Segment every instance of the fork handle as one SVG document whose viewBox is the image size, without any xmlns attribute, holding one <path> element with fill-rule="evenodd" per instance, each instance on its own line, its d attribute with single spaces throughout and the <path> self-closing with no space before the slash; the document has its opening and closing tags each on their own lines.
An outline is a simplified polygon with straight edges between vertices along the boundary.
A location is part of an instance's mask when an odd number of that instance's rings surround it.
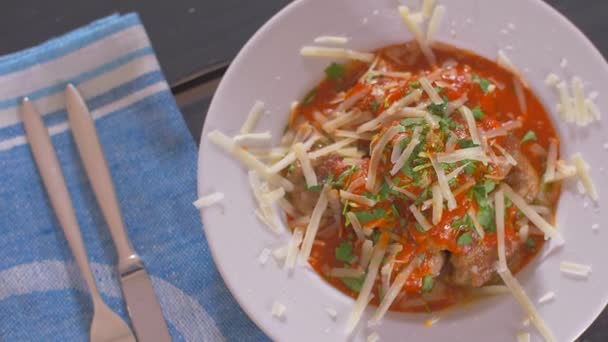
<svg viewBox="0 0 608 342">
<path fill-rule="evenodd" d="M 73 85 L 69 84 L 66 88 L 66 97 L 68 117 L 70 125 L 79 153 L 99 206 L 106 221 L 117 251 L 119 262 L 119 272 L 123 274 L 141 266 L 141 261 L 133 249 L 128 239 L 109 170 L 96 131 L 95 126 L 85 102 L 78 91 Z"/>
<path fill-rule="evenodd" d="M 77 220 L 75 216 L 72 204 L 56 154 L 47 130 L 39 114 L 27 98 L 22 102 L 21 113 L 27 138 L 30 144 L 35 161 L 52 206 L 61 226 L 77 264 L 95 303 L 100 297 L 89 263 Z"/>
</svg>

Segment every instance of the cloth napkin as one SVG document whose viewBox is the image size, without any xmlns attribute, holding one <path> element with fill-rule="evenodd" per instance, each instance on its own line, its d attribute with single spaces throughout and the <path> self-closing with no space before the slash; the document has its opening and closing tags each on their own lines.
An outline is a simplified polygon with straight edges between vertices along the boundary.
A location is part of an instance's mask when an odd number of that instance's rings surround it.
<svg viewBox="0 0 608 342">
<path fill-rule="evenodd" d="M 128 318 L 117 278 L 115 249 L 81 164 L 66 118 L 63 90 L 68 81 L 74 83 L 84 96 L 91 111 L 109 164 L 130 238 L 147 267 L 173 339 L 179 341 L 265 340 L 265 336 L 244 314 L 224 285 L 214 265 L 202 230 L 198 211 L 191 205 L 196 196 L 196 149 L 161 71 L 145 31 L 136 14 L 111 16 L 30 49 L 0 58 L 0 341 L 87 341 L 92 315 L 92 303 L 62 231 L 50 206 L 31 154 L 18 113 L 18 103 L 23 96 L 29 96 L 43 115 L 63 170 L 99 289 L 106 302 L 128 322 Z"/>
</svg>

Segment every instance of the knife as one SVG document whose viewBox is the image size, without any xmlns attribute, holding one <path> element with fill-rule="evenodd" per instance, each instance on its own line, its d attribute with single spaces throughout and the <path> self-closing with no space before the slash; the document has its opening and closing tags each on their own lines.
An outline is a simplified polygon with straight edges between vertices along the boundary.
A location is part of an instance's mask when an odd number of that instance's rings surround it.
<svg viewBox="0 0 608 342">
<path fill-rule="evenodd" d="M 96 131 L 94 123 L 86 104 L 78 91 L 73 85 L 69 84 L 66 88 L 66 98 L 69 123 L 82 161 L 96 198 L 110 231 L 118 256 L 118 268 L 123 295 L 126 301 L 127 307 L 138 341 L 142 342 L 155 341 L 163 342 L 171 340 L 161 309 L 149 277 L 142 261 L 133 248 L 127 236 L 111 177 Z"/>
</svg>

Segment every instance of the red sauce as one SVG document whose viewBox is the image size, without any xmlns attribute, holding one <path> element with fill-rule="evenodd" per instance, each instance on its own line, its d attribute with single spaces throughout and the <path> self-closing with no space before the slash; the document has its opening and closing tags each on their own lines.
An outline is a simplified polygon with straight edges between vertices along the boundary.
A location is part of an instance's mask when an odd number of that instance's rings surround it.
<svg viewBox="0 0 608 342">
<path fill-rule="evenodd" d="M 439 65 L 453 64 L 447 68 L 430 67 L 420 54 L 415 44 L 409 43 L 404 45 L 386 47 L 377 51 L 380 65 L 391 71 L 410 72 L 412 78 L 377 77 L 370 83 L 358 82 L 370 66 L 359 62 L 346 63 L 344 76 L 336 80 L 325 79 L 315 88 L 297 109 L 290 120 L 290 127 L 294 128 L 299 123 L 307 121 L 321 130 L 320 124 L 314 119 L 314 112 L 326 113 L 334 110 L 338 105 L 331 102 L 344 90 L 346 97 L 366 87 L 377 87 L 391 83 L 398 84 L 384 93 L 384 103 L 375 103 L 374 97 L 367 96 L 355 106 L 378 115 L 396 101 L 404 97 L 411 89 L 411 84 L 422 76 L 428 76 L 435 72 L 442 72 L 440 79 L 449 84 L 440 94 L 452 102 L 467 94 L 466 105 L 471 108 L 479 107 L 486 115 L 478 121 L 478 126 L 487 131 L 511 120 L 520 120 L 522 125 L 511 132 L 511 138 L 520 143 L 527 131 L 534 131 L 538 141 L 517 145 L 521 152 L 526 156 L 537 173 L 542 176 L 545 168 L 546 157 L 535 152 L 535 144 L 547 149 L 550 140 L 558 138 L 552 123 L 542 104 L 529 88 L 523 87 L 527 110 L 522 112 L 514 88 L 514 75 L 492 61 L 468 51 L 445 45 L 439 45 L 433 49 Z M 426 232 L 420 231 L 409 211 L 412 200 L 396 197 L 389 200 L 379 201 L 376 207 L 393 214 L 363 222 L 363 228 L 371 228 L 386 235 L 403 246 L 402 252 L 397 253 L 391 279 L 415 257 L 426 259 L 408 278 L 403 288 L 408 299 L 396 300 L 390 310 L 415 312 L 437 310 L 458 302 L 466 295 L 469 288 L 446 281 L 438 285 L 442 287 L 442 295 L 438 298 L 430 298 L 421 292 L 424 276 L 429 274 L 431 265 L 427 264 L 428 250 L 442 250 L 454 255 L 466 254 L 473 245 L 458 243 L 464 232 L 460 229 L 453 229 L 454 221 L 463 218 L 470 207 L 479 210 L 478 205 L 467 190 L 456 196 L 458 207 L 452 211 L 444 210 L 441 221 Z M 345 262 L 337 259 L 336 250 L 345 239 L 352 242 L 354 251 L 359 251 L 361 242 L 351 235 L 343 220 L 335 233 L 318 237 L 309 261 L 321 277 L 343 292 L 355 298 L 358 293 L 342 280 L 327 275 L 327 269 L 345 267 Z M 517 262 L 510 266 L 512 271 L 516 272 L 527 264 L 543 246 L 544 241 L 541 235 L 531 235 L 526 245 L 518 250 L 519 256 Z M 518 241 L 517 225 L 518 211 L 514 205 L 506 209 L 505 230 L 507 243 Z M 403 188 L 420 197 L 428 186 L 415 184 L 412 179 L 400 172 L 396 177 L 410 184 Z M 346 186 L 367 177 L 368 160 L 365 160 L 359 169 L 351 174 L 346 181 Z M 342 173 L 349 167 L 334 158 L 327 166 L 336 176 Z M 453 130 L 459 138 L 468 134 L 466 123 L 459 115 L 451 115 L 462 126 Z M 471 82 L 471 77 L 489 80 L 496 88 L 490 92 L 486 91 L 476 82 Z M 481 243 L 496 249 L 496 233 L 488 232 Z M 551 192 L 550 206 L 553 211 L 559 195 L 559 185 L 555 185 Z M 488 168 L 478 167 L 472 177 L 480 178 L 492 172 Z M 456 189 L 471 179 L 461 174 L 451 189 Z M 378 305 L 380 280 L 376 280 L 372 305 Z M 380 164 L 378 174 L 387 174 L 391 165 L 385 161 Z M 367 192 L 362 185 L 349 191 L 361 195 Z M 495 141 L 503 146 L 508 143 L 505 137 L 498 137 Z M 407 131 L 399 134 L 412 135 Z"/>
</svg>

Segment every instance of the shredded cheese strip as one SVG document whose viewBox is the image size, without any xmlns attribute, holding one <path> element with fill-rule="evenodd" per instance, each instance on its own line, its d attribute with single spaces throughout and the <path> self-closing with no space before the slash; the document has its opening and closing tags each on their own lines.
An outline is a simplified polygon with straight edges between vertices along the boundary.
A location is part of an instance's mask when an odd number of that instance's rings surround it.
<svg viewBox="0 0 608 342">
<path fill-rule="evenodd" d="M 319 36 L 314 39 L 314 43 L 321 44 L 328 44 L 343 45 L 347 43 L 348 43 L 349 39 L 347 37 L 339 36 Z"/>
<path fill-rule="evenodd" d="M 387 109 L 375 118 L 367 122 L 362 124 L 357 128 L 356 132 L 360 134 L 364 132 L 372 131 L 378 128 L 383 121 L 391 117 L 404 107 L 410 104 L 420 100 L 422 94 L 422 90 L 417 89 L 399 100 L 395 102 Z"/>
<path fill-rule="evenodd" d="M 556 85 L 556 89 L 560 100 L 560 111 L 562 118 L 567 122 L 573 122 L 575 119 L 574 109 L 573 102 L 569 93 L 566 83 L 562 81 Z"/>
<path fill-rule="evenodd" d="M 481 225 L 477 219 L 477 215 L 475 210 L 473 207 L 469 207 L 467 213 L 471 219 L 472 222 L 475 230 L 480 238 L 480 239 L 484 239 L 485 233 L 484 229 Z"/>
<path fill-rule="evenodd" d="M 590 113 L 595 120 L 601 120 L 601 114 L 599 109 L 595 103 L 590 99 L 589 98 L 585 100 L 585 104 L 589 113 Z"/>
<path fill-rule="evenodd" d="M 579 277 L 586 278 L 588 277 L 592 270 L 591 266 L 570 262 L 561 262 L 560 265 L 560 270 L 562 273 L 570 275 Z"/>
<path fill-rule="evenodd" d="M 358 278 L 362 277 L 365 273 L 363 269 L 359 268 L 333 268 L 329 271 L 328 275 L 331 277 L 340 278 Z"/>
<path fill-rule="evenodd" d="M 373 249 L 373 241 L 368 239 L 366 239 L 363 243 L 361 247 L 361 255 L 360 266 L 364 269 L 366 269 L 368 265 L 372 255 Z"/>
<path fill-rule="evenodd" d="M 273 316 L 279 319 L 283 318 L 284 315 L 286 311 L 286 306 L 277 301 L 276 300 L 273 304 L 271 312 L 272 316 Z"/>
<path fill-rule="evenodd" d="M 392 182 L 392 180 L 387 176 L 386 178 L 385 176 L 385 181 L 389 186 L 391 190 L 399 193 L 403 195 L 412 200 L 416 200 L 416 196 L 412 193 L 404 189 L 400 188 Z"/>
<path fill-rule="evenodd" d="M 446 175 L 446 179 L 448 182 L 452 179 L 458 176 L 470 163 L 471 162 L 468 162 L 458 167 L 448 174 Z"/>
<path fill-rule="evenodd" d="M 377 76 L 388 77 L 404 79 L 410 79 L 412 75 L 410 72 L 405 72 L 385 71 L 371 71 L 369 74 L 373 76 Z"/>
<path fill-rule="evenodd" d="M 431 17 L 435 4 L 435 0 L 423 0 L 421 12 L 424 18 L 428 18 Z"/>
<path fill-rule="evenodd" d="M 514 78 L 513 81 L 514 90 L 516 95 L 521 112 L 525 114 L 527 111 L 527 102 L 525 93 L 523 87 L 521 83 L 521 78 Z"/>
<path fill-rule="evenodd" d="M 254 156 L 237 145 L 228 137 L 222 133 L 216 130 L 209 133 L 208 136 L 209 140 L 241 162 L 246 165 L 249 169 L 254 170 L 263 178 L 272 184 L 283 188 L 289 192 L 293 190 L 294 186 L 290 181 L 279 175 L 269 172 L 267 166 L 261 162 Z"/>
<path fill-rule="evenodd" d="M 424 231 L 428 231 L 432 227 L 431 223 L 427 220 L 420 210 L 413 204 L 409 207 L 409 208 L 417 222 L 418 222 Z"/>
<path fill-rule="evenodd" d="M 575 167 L 576 167 L 577 173 L 584 187 L 586 192 L 593 200 L 597 201 L 599 197 L 598 194 L 589 174 L 587 164 L 580 153 L 576 153 L 576 154 L 572 156 L 572 161 Z"/>
<path fill-rule="evenodd" d="M 354 213 L 350 212 L 349 211 L 346 215 L 350 222 L 352 227 L 355 234 L 359 240 L 365 240 L 365 235 L 361 224 L 357 217 Z"/>
<path fill-rule="evenodd" d="M 255 127 L 264 109 L 264 103 L 260 101 L 256 101 L 253 106 L 248 115 L 240 130 L 240 134 L 246 134 L 251 132 Z"/>
<path fill-rule="evenodd" d="M 370 207 L 374 207 L 376 203 L 377 202 L 364 196 L 354 194 L 350 192 L 342 190 L 340 190 L 340 194 L 339 192 L 341 198 L 347 200 L 360 204 Z"/>
<path fill-rule="evenodd" d="M 545 183 L 552 182 L 555 178 L 556 174 L 557 150 L 557 143 L 556 139 L 550 139 L 549 149 L 547 159 L 547 164 L 545 172 L 543 176 L 543 182 Z"/>
<path fill-rule="evenodd" d="M 285 194 L 285 190 L 282 188 L 278 188 L 276 189 L 268 192 L 264 194 L 263 193 L 264 198 L 267 203 L 272 204 L 283 198 Z"/>
<path fill-rule="evenodd" d="M 371 334 L 367 336 L 366 342 L 376 342 L 380 341 L 380 337 L 376 332 L 372 332 Z"/>
<path fill-rule="evenodd" d="M 300 253 L 300 263 L 302 264 L 306 263 L 311 254 L 312 246 L 319 228 L 320 221 L 324 212 L 327 208 L 329 200 L 328 195 L 330 189 L 329 185 L 325 184 L 324 187 L 314 208 L 308 225 L 306 229 L 306 234 L 305 234 Z"/>
<path fill-rule="evenodd" d="M 273 251 L 272 252 L 273 257 L 279 262 L 285 260 L 287 256 L 288 250 L 288 246 L 283 246 L 278 248 Z"/>
<path fill-rule="evenodd" d="M 432 213 L 432 222 L 434 225 L 438 224 L 441 220 L 443 212 L 443 197 L 442 192 L 439 186 L 437 185 L 433 185 L 432 188 L 432 202 L 433 206 Z"/>
<path fill-rule="evenodd" d="M 393 164 L 394 163 L 399 159 L 399 157 L 403 151 L 404 148 L 402 148 L 401 143 L 405 138 L 406 140 L 406 136 L 404 135 L 394 142 L 394 145 L 391 154 L 390 160 Z"/>
<path fill-rule="evenodd" d="M 494 199 L 495 215 L 497 238 L 497 243 L 499 263 L 499 268 L 508 268 L 506 259 L 505 246 L 505 211 L 504 192 L 501 188 L 495 192 Z"/>
<path fill-rule="evenodd" d="M 313 160 L 323 156 L 337 151 L 351 144 L 356 141 L 355 139 L 351 138 L 346 138 L 348 139 L 341 140 L 316 150 L 309 153 L 308 152 L 308 157 Z"/>
<path fill-rule="evenodd" d="M 493 140 L 492 146 L 499 150 L 499 151 L 505 158 L 508 163 L 514 166 L 517 165 L 517 162 L 511 154 L 507 152 L 504 148 L 494 141 Z"/>
<path fill-rule="evenodd" d="M 201 197 L 192 203 L 198 209 L 200 209 L 208 207 L 218 203 L 222 201 L 225 197 L 223 193 L 219 192 L 215 192 L 208 195 Z"/>
<path fill-rule="evenodd" d="M 517 333 L 517 342 L 530 342 L 530 334 L 526 332 L 521 332 Z"/>
<path fill-rule="evenodd" d="M 538 299 L 538 303 L 541 304 L 548 302 L 555 298 L 555 293 L 552 291 L 550 291 L 546 293 Z"/>
<path fill-rule="evenodd" d="M 276 223 L 276 213 L 271 203 L 267 201 L 266 193 L 269 192 L 267 183 L 261 183 L 258 178 L 260 176 L 253 170 L 248 173 L 249 182 L 254 196 L 259 207 L 255 212 L 255 213 L 259 220 L 263 223 L 275 234 L 280 234 L 281 231 Z"/>
<path fill-rule="evenodd" d="M 419 81 L 422 88 L 427 94 L 428 95 L 430 100 L 435 104 L 439 105 L 443 104 L 443 100 L 441 98 L 438 93 L 431 84 L 429 80 L 425 77 L 420 77 L 418 81 Z"/>
<path fill-rule="evenodd" d="M 455 151 L 449 153 L 441 152 L 436 154 L 437 161 L 441 163 L 454 163 L 465 160 L 473 160 L 480 161 L 483 163 L 487 163 L 487 158 L 483 151 L 481 147 L 477 146 L 478 147 L 473 147 L 455 150 Z"/>
<path fill-rule="evenodd" d="M 309 57 L 322 57 L 331 58 L 348 59 L 357 60 L 365 62 L 370 63 L 375 59 L 375 55 L 371 53 L 360 52 L 342 48 L 323 47 L 315 46 L 303 46 L 300 52 L 302 56 Z"/>
<path fill-rule="evenodd" d="M 582 80 L 576 76 L 572 78 L 571 84 L 573 92 L 574 97 L 575 119 L 576 123 L 581 126 L 586 125 L 588 120 L 589 114 L 587 110 L 587 106 L 585 104 L 585 98 Z"/>
<path fill-rule="evenodd" d="M 233 139 L 238 146 L 246 145 L 250 143 L 258 143 L 262 142 L 262 143 L 270 141 L 272 137 L 270 133 L 271 132 L 263 132 L 261 133 L 249 133 L 237 135 L 233 137 Z"/>
<path fill-rule="evenodd" d="M 414 130 L 411 140 L 406 147 L 391 169 L 389 173 L 393 176 L 399 172 L 407 162 L 411 156 L 414 150 L 420 142 L 419 137 L 421 129 L 419 125 Z"/>
<path fill-rule="evenodd" d="M 273 173 L 277 173 L 287 167 L 291 164 L 296 161 L 296 157 L 295 152 L 291 151 L 284 156 L 284 157 L 268 168 L 268 172 Z M 303 143 L 305 150 L 308 151 L 316 141 L 320 139 L 319 135 L 314 135 Z"/>
<path fill-rule="evenodd" d="M 419 259 L 415 257 L 414 261 L 410 262 L 396 277 L 389 289 L 385 294 L 378 308 L 374 313 L 372 317 L 369 322 L 370 325 L 374 325 L 379 323 L 386 313 L 394 301 L 397 296 L 401 292 L 406 281 L 412 272 L 419 264 Z"/>
<path fill-rule="evenodd" d="M 370 88 L 365 87 L 365 88 L 360 89 L 355 92 L 349 96 L 337 107 L 335 111 L 340 112 L 345 112 L 352 108 L 354 105 L 366 96 L 367 96 L 370 91 Z"/>
<path fill-rule="evenodd" d="M 506 286 L 500 285 L 488 285 L 472 289 L 472 293 L 475 295 L 480 296 L 491 296 L 511 293 L 510 289 Z"/>
<path fill-rule="evenodd" d="M 303 174 L 305 178 L 306 184 L 309 187 L 316 186 L 318 183 L 316 174 L 313 168 L 310 160 L 308 156 L 302 143 L 296 143 L 293 147 L 294 152 L 297 158 L 300 162 Z"/>
<path fill-rule="evenodd" d="M 554 73 L 549 73 L 546 78 L 545 80 L 545 84 L 549 86 L 556 86 L 557 84 L 560 80 L 558 76 Z"/>
<path fill-rule="evenodd" d="M 436 157 L 434 155 L 430 160 L 437 177 L 438 184 L 443 194 L 443 197 L 446 199 L 448 208 L 450 211 L 454 210 L 457 206 L 456 202 L 455 197 L 451 190 L 447 179 L 443 170 L 439 164 Z"/>
<path fill-rule="evenodd" d="M 298 215 L 298 211 L 288 200 L 284 198 L 280 198 L 277 202 L 277 203 L 288 215 L 292 217 L 296 217 Z"/>
<path fill-rule="evenodd" d="M 428 44 L 434 42 L 436 34 L 439 29 L 444 16 L 446 10 L 445 6 L 440 5 L 435 7 L 433 11 L 428 24 L 427 31 L 426 39 Z"/>
<path fill-rule="evenodd" d="M 500 268 L 496 270 L 516 299 L 529 316 L 532 323 L 547 342 L 552 342 L 556 340 L 552 332 L 548 327 L 519 283 L 513 276 L 509 270 L 504 268 Z"/>
<path fill-rule="evenodd" d="M 526 87 L 528 87 L 528 85 L 522 77 L 520 72 L 502 50 L 499 50 L 498 53 L 497 63 L 504 68 L 516 75 L 520 82 Z"/>
<path fill-rule="evenodd" d="M 352 332 L 360 320 L 365 309 L 368 304 L 373 286 L 379 270 L 380 265 L 385 254 L 389 238 L 387 234 L 382 234 L 380 239 L 373 252 L 366 276 L 352 311 L 347 321 L 345 331 L 348 335 Z"/>
<path fill-rule="evenodd" d="M 464 106 L 462 106 L 461 108 L 460 106 L 460 111 L 467 123 L 472 142 L 477 145 L 481 145 L 481 143 L 475 119 L 472 112 L 468 107 Z"/>
<path fill-rule="evenodd" d="M 329 120 L 322 124 L 322 129 L 328 133 L 333 133 L 339 128 L 344 126 L 357 120 L 361 117 L 361 112 L 357 112 L 355 113 L 340 113 L 336 118 Z"/>
<path fill-rule="evenodd" d="M 436 59 L 434 54 L 423 35 L 423 34 L 417 23 L 412 20 L 410 11 L 408 7 L 404 6 L 399 6 L 398 9 L 402 20 L 408 29 L 414 36 L 420 48 L 430 65 L 436 65 Z"/>
<path fill-rule="evenodd" d="M 538 214 L 530 205 L 526 203 L 525 199 L 518 194 L 514 192 L 512 188 L 505 183 L 501 183 L 501 187 L 504 192 L 511 200 L 522 212 L 533 224 L 545 234 L 545 238 L 549 237 L 554 240 L 559 245 L 563 244 L 564 241 L 561 235 L 556 229 L 556 228 L 549 223 Z"/>
<path fill-rule="evenodd" d="M 528 224 L 525 224 L 521 226 L 518 232 L 518 233 L 520 240 L 521 243 L 525 243 L 527 240 L 529 236 L 529 232 L 530 228 Z"/>
<path fill-rule="evenodd" d="M 365 186 L 368 191 L 374 192 L 375 188 L 376 181 L 377 175 L 377 169 L 381 160 L 383 153 L 383 151 L 386 146 L 397 133 L 399 133 L 398 126 L 392 126 L 384 133 L 373 147 L 370 160 L 367 178 Z"/>
<path fill-rule="evenodd" d="M 360 134 L 356 132 L 352 131 L 340 130 L 336 130 L 335 129 L 334 134 L 336 137 L 349 138 L 360 140 L 372 140 L 372 137 L 368 135 L 364 134 Z"/>
<path fill-rule="evenodd" d="M 298 252 L 298 248 L 303 238 L 303 230 L 301 227 L 297 227 L 294 231 L 291 239 L 289 243 L 287 248 L 287 252 L 284 267 L 285 269 L 290 270 L 294 268 L 297 258 Z"/>
</svg>

